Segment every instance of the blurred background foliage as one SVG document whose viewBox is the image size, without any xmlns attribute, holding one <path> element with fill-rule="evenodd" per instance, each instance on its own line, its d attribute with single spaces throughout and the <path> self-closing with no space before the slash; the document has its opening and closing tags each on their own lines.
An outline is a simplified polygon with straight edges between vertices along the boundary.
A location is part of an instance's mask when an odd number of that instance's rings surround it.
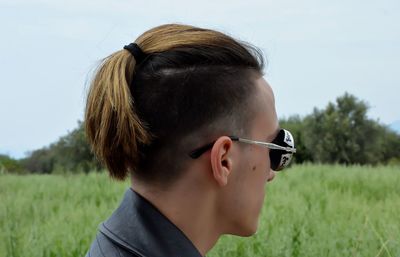
<svg viewBox="0 0 400 257">
<path fill-rule="evenodd" d="M 305 117 L 295 116 L 280 119 L 280 126 L 292 132 L 298 150 L 293 163 L 304 163 L 311 162 L 315 163 L 352 165 L 350 164 L 371 165 L 383 164 L 388 165 L 400 165 L 400 135 L 378 121 L 367 117 L 369 107 L 367 103 L 350 94 L 346 93 L 337 98 L 335 102 L 331 102 L 323 109 L 314 108 L 313 112 Z M 94 157 L 86 140 L 83 122 L 78 121 L 77 128 L 50 145 L 29 153 L 26 158 L 17 160 L 5 155 L 0 155 L 0 173 L 14 173 L 18 174 L 31 173 L 88 173 L 92 171 L 101 171 L 102 167 L 98 160 Z"/>
</svg>

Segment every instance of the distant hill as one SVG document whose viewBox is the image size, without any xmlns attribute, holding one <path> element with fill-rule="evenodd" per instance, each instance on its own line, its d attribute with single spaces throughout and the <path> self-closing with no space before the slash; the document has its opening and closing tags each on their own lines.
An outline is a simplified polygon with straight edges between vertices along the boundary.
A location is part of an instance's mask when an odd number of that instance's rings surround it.
<svg viewBox="0 0 400 257">
<path fill-rule="evenodd" d="M 398 120 L 394 122 L 389 125 L 389 129 L 390 128 L 400 134 L 400 120 Z"/>
</svg>

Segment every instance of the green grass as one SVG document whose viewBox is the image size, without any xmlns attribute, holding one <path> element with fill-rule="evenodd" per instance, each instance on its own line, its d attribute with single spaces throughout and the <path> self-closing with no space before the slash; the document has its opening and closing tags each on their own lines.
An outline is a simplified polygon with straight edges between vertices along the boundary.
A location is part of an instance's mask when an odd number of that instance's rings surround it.
<svg viewBox="0 0 400 257">
<path fill-rule="evenodd" d="M 304 165 L 294 167 L 285 172 L 279 173 L 267 188 L 266 202 L 263 209 L 258 233 L 252 237 L 244 238 L 229 236 L 223 236 L 207 257 L 264 256 L 363 256 L 386 256 L 391 257 L 400 256 L 400 167 L 352 167 Z M 14 257 L 27 256 L 84 256 L 96 233 L 98 224 L 110 215 L 117 206 L 129 184 L 111 181 L 105 174 L 92 174 L 88 175 L 30 175 L 24 176 L 0 175 L 0 256 Z"/>
</svg>

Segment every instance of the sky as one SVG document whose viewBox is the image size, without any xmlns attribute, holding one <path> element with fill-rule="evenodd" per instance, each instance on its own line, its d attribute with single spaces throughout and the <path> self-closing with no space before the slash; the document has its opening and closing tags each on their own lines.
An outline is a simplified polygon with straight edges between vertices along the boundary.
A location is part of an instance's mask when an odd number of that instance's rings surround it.
<svg viewBox="0 0 400 257">
<path fill-rule="evenodd" d="M 282 118 L 297 114 L 303 116 L 311 113 L 314 107 L 323 108 L 347 91 L 370 105 L 368 116 L 385 124 L 392 124 L 400 119 L 399 97 L 400 89 L 400 1 L 396 0 L 285 0 L 243 1 L 233 0 L 207 1 L 159 0 L 146 1 L 120 0 L 71 0 L 67 1 L 51 0 L 0 0 L 0 153 L 17 158 L 23 158 L 28 152 L 48 145 L 77 127 L 77 121 L 83 119 L 86 94 L 91 75 L 101 59 L 133 41 L 142 33 L 155 26 L 167 23 L 180 23 L 215 29 L 256 45 L 264 52 L 268 64 L 265 70 L 265 78 L 274 90 L 278 117 Z"/>
</svg>

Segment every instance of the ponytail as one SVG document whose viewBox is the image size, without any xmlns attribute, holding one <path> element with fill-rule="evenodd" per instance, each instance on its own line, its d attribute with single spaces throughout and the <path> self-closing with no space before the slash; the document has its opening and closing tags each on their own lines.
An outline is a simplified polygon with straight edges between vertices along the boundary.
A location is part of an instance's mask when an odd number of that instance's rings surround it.
<svg viewBox="0 0 400 257">
<path fill-rule="evenodd" d="M 121 50 L 104 59 L 97 72 L 91 84 L 88 95 L 85 116 L 85 127 L 88 140 L 91 145 L 94 152 L 101 162 L 105 164 L 109 172 L 111 177 L 120 180 L 125 179 L 130 172 L 134 171 L 139 158 L 138 149 L 140 144 L 148 144 L 151 138 L 144 125 L 135 112 L 135 105 L 130 92 L 129 85 L 132 80 L 136 63 L 135 58 L 126 50 Z"/>
</svg>

